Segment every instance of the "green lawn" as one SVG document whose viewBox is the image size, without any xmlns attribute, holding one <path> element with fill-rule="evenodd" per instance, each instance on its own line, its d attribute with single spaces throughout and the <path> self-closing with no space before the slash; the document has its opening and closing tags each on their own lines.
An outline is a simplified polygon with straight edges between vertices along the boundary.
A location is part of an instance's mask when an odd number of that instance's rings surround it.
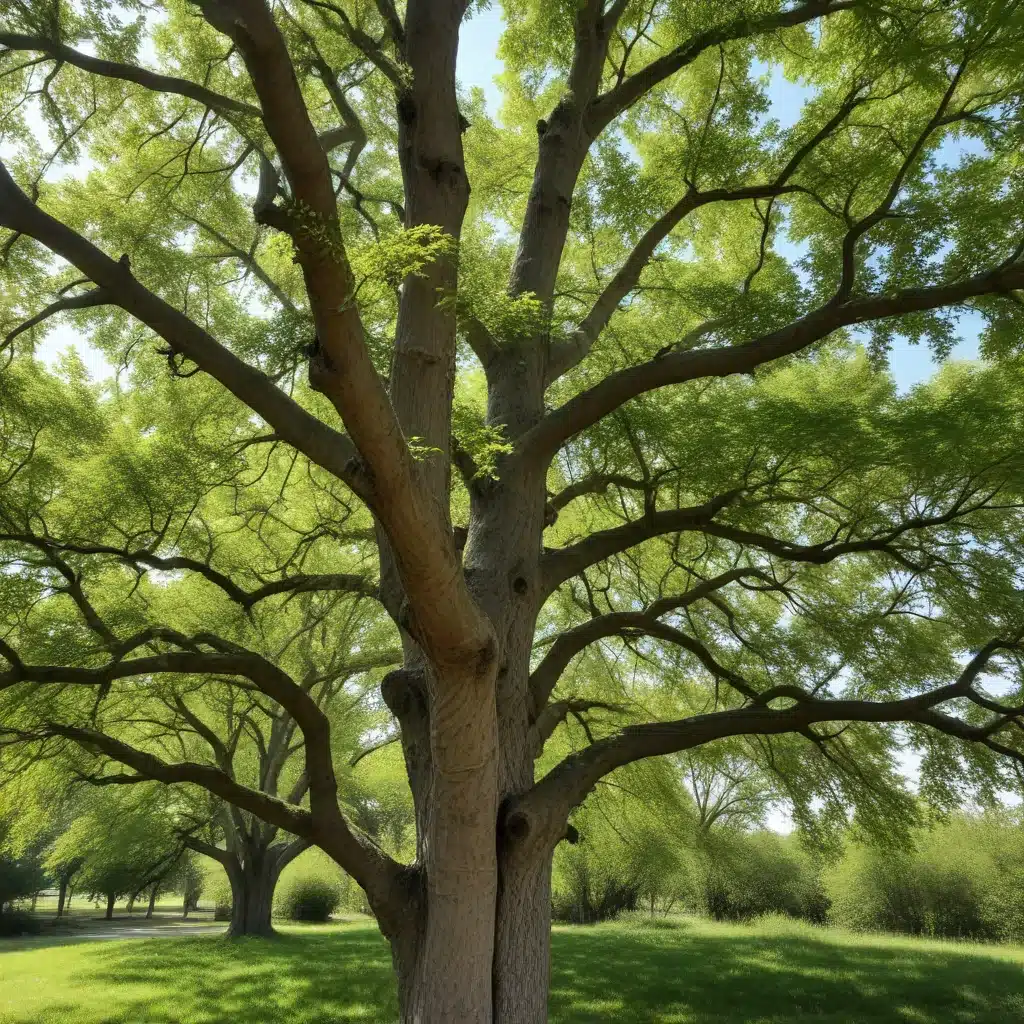
<svg viewBox="0 0 1024 1024">
<path fill-rule="evenodd" d="M 776 922 L 731 927 L 675 918 L 652 926 L 640 922 L 555 930 L 551 1006 L 552 1024 L 589 1021 L 715 1024 L 787 1024 L 791 1022 L 943 1024 L 1013 1024 L 1024 1020 L 1024 949 L 858 936 Z M 388 949 L 372 925 L 361 923 L 288 929 L 279 940 L 230 943 L 217 937 L 40 944 L 0 944 L 0 1023 L 5 1024 L 302 1024 L 394 1020 L 395 1007 Z"/>
</svg>

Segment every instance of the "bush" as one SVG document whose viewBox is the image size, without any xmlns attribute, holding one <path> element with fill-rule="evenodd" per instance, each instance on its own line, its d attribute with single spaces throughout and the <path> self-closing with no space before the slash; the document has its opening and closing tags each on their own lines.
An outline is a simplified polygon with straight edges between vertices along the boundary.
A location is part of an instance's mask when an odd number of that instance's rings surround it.
<svg viewBox="0 0 1024 1024">
<path fill-rule="evenodd" d="M 743 833 L 724 830 L 706 840 L 705 848 L 696 856 L 689 904 L 692 911 L 721 920 L 747 921 L 764 915 L 781 915 L 824 924 L 829 904 L 817 865 L 799 846 L 794 837 L 782 837 L 770 832 Z"/>
<path fill-rule="evenodd" d="M 554 919 L 574 923 L 591 923 L 614 918 L 642 907 L 653 914 L 656 908 L 668 909 L 679 900 L 688 856 L 687 839 L 693 832 L 684 797 L 670 765 L 647 765 L 616 773 L 618 788 L 607 787 L 574 815 L 575 842 L 559 844 L 555 852 L 552 883 L 552 908 Z M 643 801 L 634 801 L 628 794 L 644 793 Z"/>
<path fill-rule="evenodd" d="M 0 913 L 0 937 L 7 937 L 36 934 L 40 931 L 40 923 L 38 919 L 29 913 L 21 910 L 7 909 Z"/>
<path fill-rule="evenodd" d="M 282 892 L 279 903 L 281 915 L 289 920 L 311 922 L 326 922 L 339 908 L 342 898 L 342 890 L 340 884 L 333 880 L 316 876 L 308 876 L 297 879 Z"/>
<path fill-rule="evenodd" d="M 1018 941 L 1024 937 L 1024 903 L 1019 894 L 1024 875 L 1021 869 L 1021 855 L 1024 851 L 1020 826 L 997 818 L 960 816 L 916 835 L 916 849 L 909 851 L 882 850 L 851 842 L 839 864 L 826 876 L 826 884 L 833 901 L 832 921 L 855 930 L 882 931 L 960 939 Z"/>
<path fill-rule="evenodd" d="M 45 873 L 38 858 L 30 854 L 22 857 L 16 857 L 0 848 L 0 907 L 21 898 L 30 897 L 44 887 L 46 883 Z M 0 831 L 0 841 L 4 836 Z"/>
<path fill-rule="evenodd" d="M 563 857 L 558 881 L 552 894 L 552 913 L 556 920 L 577 924 L 587 924 L 613 919 L 622 913 L 636 910 L 640 896 L 640 887 L 636 879 L 627 879 L 622 865 L 593 865 L 587 851 L 573 850 Z"/>
<path fill-rule="evenodd" d="M 214 903 L 214 921 L 230 921 L 232 912 L 233 897 L 229 880 L 225 872 L 221 869 L 215 872 L 211 872 L 207 877 L 204 889 L 208 897 Z"/>
</svg>

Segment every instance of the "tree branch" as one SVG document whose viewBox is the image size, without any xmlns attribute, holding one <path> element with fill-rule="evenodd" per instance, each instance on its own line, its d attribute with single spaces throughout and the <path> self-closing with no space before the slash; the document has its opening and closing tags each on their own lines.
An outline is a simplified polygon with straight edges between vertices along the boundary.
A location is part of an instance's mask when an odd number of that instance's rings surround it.
<svg viewBox="0 0 1024 1024">
<path fill-rule="evenodd" d="M 307 6 L 332 14 L 336 17 L 342 33 L 349 42 L 383 73 L 398 91 L 405 88 L 400 67 L 391 59 L 378 42 L 354 24 L 344 9 L 328 0 L 300 0 Z M 397 45 L 404 43 L 404 32 L 393 7 L 388 0 L 377 0 L 378 8 L 383 15 L 388 32 Z"/>
<path fill-rule="evenodd" d="M 237 783 L 232 777 L 219 768 L 194 762 L 170 763 L 101 732 L 48 721 L 44 727 L 46 734 L 65 737 L 86 748 L 96 750 L 129 767 L 150 779 L 166 784 L 192 783 L 198 785 L 228 802 L 296 835 L 308 837 L 313 835 L 313 820 L 310 811 L 290 805 L 277 798 Z"/>
<path fill-rule="evenodd" d="M 747 38 L 806 23 L 857 6 L 857 0 L 810 0 L 788 10 L 753 18 L 742 16 L 722 25 L 697 34 L 687 41 L 657 59 L 595 99 L 588 111 L 587 128 L 593 138 L 617 116 L 666 79 L 694 61 L 707 49 L 734 40 Z"/>
<path fill-rule="evenodd" d="M 65 311 L 91 308 L 104 305 L 114 304 L 114 300 L 101 288 L 95 288 L 81 294 L 59 298 L 41 311 L 12 330 L 6 335 L 3 347 L 10 344 L 16 337 L 43 322 L 55 314 Z"/>
<path fill-rule="evenodd" d="M 380 740 L 361 749 L 350 759 L 349 766 L 354 768 L 367 756 L 392 744 L 401 740 L 401 732 L 396 732 L 386 736 Z"/>
<path fill-rule="evenodd" d="M 668 353 L 610 375 L 598 384 L 580 393 L 549 414 L 522 438 L 518 449 L 522 457 L 549 458 L 563 443 L 630 400 L 646 392 L 690 380 L 747 373 L 768 362 L 799 352 L 845 326 L 960 304 L 987 295 L 1003 295 L 1024 287 L 1024 262 L 1014 262 L 947 284 L 902 289 L 889 294 L 870 295 L 839 302 L 829 302 L 784 327 L 739 346 Z"/>
<path fill-rule="evenodd" d="M 1024 707 L 1011 709 L 977 726 L 938 709 L 939 704 L 958 698 L 973 698 L 972 686 L 995 653 L 1004 650 L 1021 650 L 1020 639 L 994 639 L 977 652 L 954 683 L 920 695 L 889 701 L 819 699 L 793 687 L 794 706 L 778 710 L 759 704 L 672 721 L 629 726 L 566 758 L 509 809 L 508 814 L 521 816 L 528 825 L 535 820 L 549 842 L 556 842 L 565 826 L 565 818 L 601 778 L 617 768 L 644 758 L 678 752 L 730 736 L 805 733 L 815 723 L 918 723 L 959 738 L 983 745 L 1001 755 L 1024 765 L 1024 749 L 1009 746 L 996 738 L 1000 731 L 1024 716 Z"/>
<path fill-rule="evenodd" d="M 259 263 L 254 255 L 255 241 L 252 250 L 248 251 L 236 245 L 220 231 L 194 214 L 177 211 L 183 217 L 191 221 L 204 232 L 216 241 L 227 251 L 223 254 L 232 257 L 242 263 L 270 292 L 283 308 L 296 315 L 301 312 L 291 299 L 270 276 Z"/>
<path fill-rule="evenodd" d="M 758 578 L 772 584 L 771 578 L 762 571 L 752 568 L 735 568 L 703 581 L 681 594 L 661 598 L 639 611 L 615 612 L 597 616 L 577 626 L 560 633 L 545 656 L 530 675 L 530 687 L 533 715 L 538 722 L 546 712 L 545 705 L 563 673 L 573 659 L 588 646 L 610 636 L 631 635 L 640 632 L 678 643 L 677 637 L 665 633 L 672 628 L 656 621 L 663 615 L 689 607 L 731 583 L 747 578 Z"/>
<path fill-rule="evenodd" d="M 586 539 L 560 549 L 546 549 L 541 559 L 542 593 L 549 594 L 566 580 L 599 561 L 660 534 L 685 531 L 704 530 L 718 513 L 744 493 L 745 488 L 736 488 L 715 497 L 702 505 L 650 513 L 642 518 L 620 526 L 592 533 Z"/>
<path fill-rule="evenodd" d="M 106 545 L 63 542 L 30 534 L 14 533 L 0 533 L 0 543 L 10 542 L 27 544 L 44 550 L 86 555 L 108 555 L 125 564 L 168 571 L 183 570 L 195 572 L 217 586 L 235 602 L 248 611 L 264 599 L 281 594 L 292 595 L 311 592 L 346 592 L 369 597 L 377 597 L 377 588 L 372 582 L 358 575 L 341 573 L 327 574 L 298 574 L 269 582 L 251 591 L 241 587 L 230 577 L 205 562 L 184 556 L 160 556 L 146 549 L 133 551 Z"/>
<path fill-rule="evenodd" d="M 271 425 L 277 434 L 309 459 L 346 482 L 358 495 L 368 495 L 368 487 L 360 474 L 357 453 L 348 438 L 320 421 L 273 384 L 264 374 L 237 357 L 194 322 L 139 282 L 124 262 L 116 262 L 83 237 L 33 204 L 16 184 L 4 165 L 0 162 L 0 225 L 35 239 L 73 265 L 115 299 L 118 305 L 152 330 L 175 352 L 187 356 Z"/>
<path fill-rule="evenodd" d="M 685 217 L 699 208 L 714 203 L 777 198 L 783 195 L 807 191 L 802 186 L 789 184 L 789 180 L 808 156 L 840 126 L 857 106 L 865 101 L 863 83 L 858 83 L 846 96 L 831 118 L 816 132 L 797 148 L 774 180 L 768 183 L 731 189 L 722 188 L 700 191 L 693 187 L 672 207 L 648 229 L 617 272 L 601 293 L 590 311 L 570 338 L 551 350 L 547 379 L 548 385 L 569 369 L 583 360 L 621 302 L 637 284 L 657 247 Z M 692 332 L 694 344 L 705 333 L 704 328 L 698 328 L 698 332 Z"/>
<path fill-rule="evenodd" d="M 83 53 L 61 43 L 43 37 L 0 31 L 0 45 L 11 51 L 27 51 L 43 53 L 59 63 L 71 65 L 88 73 L 133 83 L 155 92 L 184 96 L 223 113 L 261 118 L 262 112 L 258 107 L 220 94 L 206 87 L 185 79 L 155 73 L 144 68 L 103 59 Z"/>
<path fill-rule="evenodd" d="M 621 712 L 625 710 L 622 705 L 594 700 L 580 699 L 568 699 L 547 704 L 532 726 L 531 739 L 535 758 L 539 756 L 547 741 L 561 723 L 571 715 L 577 718 L 593 710 L 602 710 L 612 712 Z"/>
</svg>

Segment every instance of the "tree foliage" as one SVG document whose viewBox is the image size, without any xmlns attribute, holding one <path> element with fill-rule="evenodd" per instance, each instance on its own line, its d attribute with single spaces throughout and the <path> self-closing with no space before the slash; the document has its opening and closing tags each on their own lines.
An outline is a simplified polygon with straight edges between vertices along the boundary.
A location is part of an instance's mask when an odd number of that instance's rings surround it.
<svg viewBox="0 0 1024 1024">
<path fill-rule="evenodd" d="M 321 848 L 358 881 L 391 943 L 408 1020 L 543 1021 L 551 859 L 575 811 L 603 778 L 639 762 L 729 740 L 791 801 L 804 828 L 833 834 L 854 803 L 863 826 L 883 832 L 909 803 L 894 764 L 903 745 L 923 753 L 923 792 L 937 806 L 1018 784 L 1021 765 L 1022 308 L 1024 232 L 1020 169 L 1024 6 L 1015 0 L 506 1 L 501 111 L 457 89 L 459 27 L 480 6 L 460 0 L 165 0 L 161 4 L 0 0 L 2 363 L 0 390 L 0 684 L 5 748 L 72 760 L 94 784 L 175 784 L 219 827 L 236 888 L 280 830 Z M 966 313 L 979 324 L 986 367 L 949 366 L 926 386 L 898 394 L 883 362 L 897 337 L 947 354 Z M 102 386 L 73 358 L 48 373 L 33 354 L 58 317 L 83 332 L 120 372 Z M 390 739 L 399 741 L 408 784 L 382 802 L 359 781 Z M 800 111 L 773 107 L 773 81 L 800 88 Z M 269 913 L 268 876 L 245 903 Z"/>
</svg>

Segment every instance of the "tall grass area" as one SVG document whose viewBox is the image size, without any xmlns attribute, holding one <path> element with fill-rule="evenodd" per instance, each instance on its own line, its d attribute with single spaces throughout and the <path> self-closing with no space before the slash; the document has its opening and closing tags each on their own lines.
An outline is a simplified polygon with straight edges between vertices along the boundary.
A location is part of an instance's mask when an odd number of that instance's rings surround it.
<svg viewBox="0 0 1024 1024">
<path fill-rule="evenodd" d="M 861 935 L 775 918 L 748 924 L 720 924 L 698 919 L 636 915 L 592 927 L 558 926 L 553 933 L 551 1024 L 617 1021 L 656 1024 L 894 1024 L 1006 1024 L 1024 1019 L 1024 948 Z M 319 926 L 284 926 L 281 939 L 228 942 L 215 937 L 41 945 L 38 940 L 5 945 L 0 953 L 0 1024 L 332 1024 L 395 1021 L 395 993 L 388 948 L 372 923 Z"/>
</svg>

